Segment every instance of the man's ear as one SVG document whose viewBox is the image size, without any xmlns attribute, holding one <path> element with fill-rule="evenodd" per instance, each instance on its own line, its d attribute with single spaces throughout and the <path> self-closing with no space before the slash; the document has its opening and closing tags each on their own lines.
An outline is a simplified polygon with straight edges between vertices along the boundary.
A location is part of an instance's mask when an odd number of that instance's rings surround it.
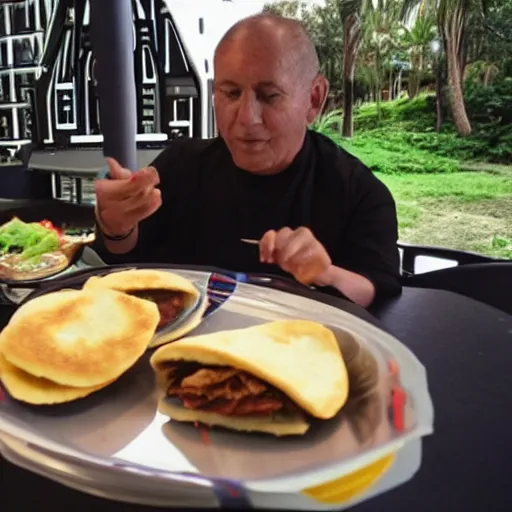
<svg viewBox="0 0 512 512">
<path fill-rule="evenodd" d="M 329 89 L 329 82 L 322 74 L 318 74 L 315 78 L 311 87 L 310 96 L 310 107 L 307 116 L 308 125 L 311 125 L 323 111 L 326 102 L 328 97 Z"/>
</svg>

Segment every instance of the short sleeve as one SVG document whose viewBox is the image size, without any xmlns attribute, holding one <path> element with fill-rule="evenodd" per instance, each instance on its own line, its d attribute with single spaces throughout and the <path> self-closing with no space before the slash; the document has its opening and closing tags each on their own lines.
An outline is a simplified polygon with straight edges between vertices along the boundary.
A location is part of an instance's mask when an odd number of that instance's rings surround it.
<svg viewBox="0 0 512 512">
<path fill-rule="evenodd" d="M 376 291 L 376 295 L 374 303 L 388 297 L 399 294 L 401 290 L 400 271 L 400 261 L 397 243 L 398 239 L 398 225 L 395 201 L 387 187 L 368 169 L 361 165 L 354 174 L 351 185 L 351 211 L 344 242 L 345 246 L 341 252 L 343 259 L 340 266 L 364 276 L 374 284 Z"/>
</svg>

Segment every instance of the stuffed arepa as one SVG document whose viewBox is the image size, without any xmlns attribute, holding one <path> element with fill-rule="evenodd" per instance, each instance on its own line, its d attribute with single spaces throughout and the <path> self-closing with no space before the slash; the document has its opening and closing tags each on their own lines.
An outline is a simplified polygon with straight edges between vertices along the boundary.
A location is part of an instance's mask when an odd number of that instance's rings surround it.
<svg viewBox="0 0 512 512">
<path fill-rule="evenodd" d="M 149 349 L 179 338 L 187 334 L 199 325 L 207 306 L 207 296 L 202 297 L 197 287 L 190 281 L 172 272 L 150 269 L 132 269 L 112 272 L 104 276 L 94 276 L 88 279 L 84 285 L 84 289 L 98 289 L 103 288 L 116 290 L 140 298 L 153 302 L 158 306 L 160 318 L 155 335 L 149 344 Z M 173 323 L 184 315 L 184 321 L 179 323 L 173 329 Z"/>
<path fill-rule="evenodd" d="M 288 320 L 185 338 L 160 348 L 151 357 L 150 362 L 156 373 L 158 383 L 166 392 L 160 403 L 159 410 L 176 421 L 197 422 L 239 430 L 268 432 L 277 435 L 303 434 L 308 430 L 311 417 L 324 420 L 334 417 L 347 401 L 349 387 L 347 370 L 336 338 L 333 332 L 319 323 L 301 320 Z"/>
</svg>

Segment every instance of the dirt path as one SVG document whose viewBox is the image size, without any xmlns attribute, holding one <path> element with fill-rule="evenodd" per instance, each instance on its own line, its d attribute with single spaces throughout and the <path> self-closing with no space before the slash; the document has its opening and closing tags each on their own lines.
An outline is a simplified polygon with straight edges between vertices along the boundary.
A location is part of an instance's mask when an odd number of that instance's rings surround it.
<svg viewBox="0 0 512 512">
<path fill-rule="evenodd" d="M 478 172 L 480 171 L 498 174 L 510 174 L 512 177 L 512 165 L 497 164 L 481 162 L 462 162 L 460 165 L 462 171 L 469 171 Z"/>
<path fill-rule="evenodd" d="M 501 198 L 468 202 L 455 201 L 450 199 L 420 199 L 408 203 L 406 207 L 409 211 L 410 223 L 401 221 L 400 239 L 406 242 L 448 247 L 456 249 L 467 250 L 499 257 L 507 257 L 512 258 L 512 198 Z"/>
</svg>

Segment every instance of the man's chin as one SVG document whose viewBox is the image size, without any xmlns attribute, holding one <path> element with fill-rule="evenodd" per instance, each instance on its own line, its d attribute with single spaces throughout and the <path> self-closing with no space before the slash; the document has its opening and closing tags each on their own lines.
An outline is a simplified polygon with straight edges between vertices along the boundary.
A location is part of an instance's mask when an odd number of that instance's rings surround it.
<svg viewBox="0 0 512 512">
<path fill-rule="evenodd" d="M 240 155 L 233 155 L 233 159 L 235 164 L 241 169 L 248 172 L 255 174 L 272 174 L 273 167 L 272 163 L 266 158 L 252 156 Z"/>
</svg>

